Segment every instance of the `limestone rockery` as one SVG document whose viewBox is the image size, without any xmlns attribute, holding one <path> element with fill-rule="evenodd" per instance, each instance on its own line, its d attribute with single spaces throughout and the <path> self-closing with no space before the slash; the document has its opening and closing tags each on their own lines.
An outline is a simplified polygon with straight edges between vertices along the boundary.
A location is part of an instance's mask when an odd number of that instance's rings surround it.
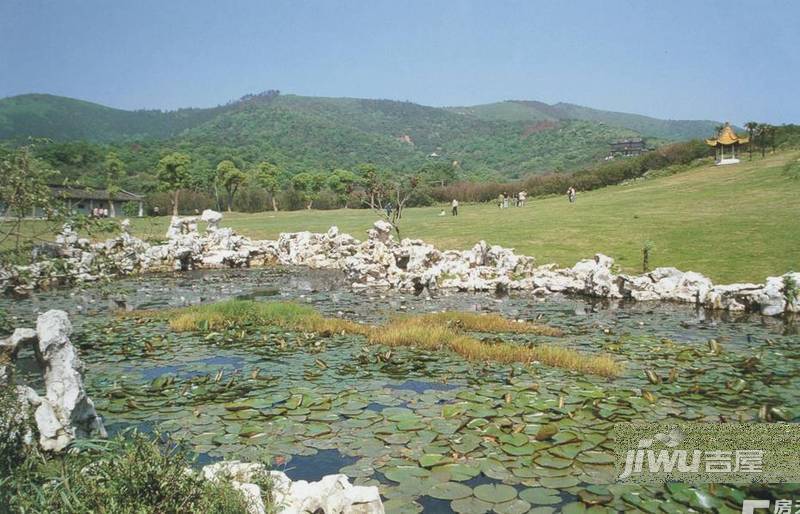
<svg viewBox="0 0 800 514">
<path fill-rule="evenodd" d="M 342 270 L 355 287 L 381 287 L 408 290 L 452 289 L 466 291 L 487 291 L 529 290 L 541 295 L 562 293 L 641 301 L 671 301 L 689 303 L 711 309 L 759 312 L 766 315 L 800 312 L 800 272 L 767 278 L 764 284 L 714 285 L 706 276 L 669 267 L 658 268 L 641 276 L 616 273 L 613 259 L 601 254 L 579 262 L 571 268 L 559 268 L 552 264 L 536 266 L 534 258 L 516 254 L 513 250 L 481 241 L 468 251 L 440 250 L 418 239 L 394 239 L 392 225 L 382 220 L 376 221 L 363 242 L 332 227 L 325 233 L 298 232 L 281 234 L 278 240 L 252 240 L 219 226 L 223 215 L 207 209 L 200 217 L 173 217 L 163 243 L 151 244 L 132 236 L 127 220 L 123 221 L 121 236 L 93 245 L 66 227 L 53 246 L 39 252 L 45 256 L 28 266 L 0 266 L 0 289 L 22 292 L 55 284 L 90 281 L 142 272 L 283 264 Z M 199 221 L 207 223 L 205 233 L 198 230 Z"/>
</svg>

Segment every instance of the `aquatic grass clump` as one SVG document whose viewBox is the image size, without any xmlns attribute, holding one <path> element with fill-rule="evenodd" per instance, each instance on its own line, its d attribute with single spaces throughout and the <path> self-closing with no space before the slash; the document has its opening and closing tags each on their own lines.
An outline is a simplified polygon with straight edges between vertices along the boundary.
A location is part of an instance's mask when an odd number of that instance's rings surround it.
<svg viewBox="0 0 800 514">
<path fill-rule="evenodd" d="M 212 304 L 199 305 L 173 311 L 168 315 L 170 327 L 176 331 L 221 330 L 230 327 L 246 324 L 258 326 L 278 326 L 286 329 L 306 331 L 339 333 L 343 331 L 347 333 L 366 334 L 366 327 L 354 322 L 337 318 L 325 318 L 311 307 L 291 302 L 260 302 L 249 300 L 229 300 Z"/>
<path fill-rule="evenodd" d="M 168 316 L 170 327 L 176 331 L 212 331 L 244 325 L 265 326 L 276 326 L 284 329 L 323 333 L 344 333 L 365 336 L 370 343 L 395 347 L 406 346 L 434 351 L 443 350 L 452 351 L 471 361 L 491 361 L 503 363 L 530 363 L 537 362 L 550 366 L 608 377 L 620 375 L 622 366 L 607 355 L 587 355 L 572 349 L 551 345 L 524 346 L 519 344 L 480 341 L 467 334 L 467 331 L 497 333 L 526 333 L 551 336 L 562 335 L 560 330 L 543 325 L 512 321 L 495 314 L 485 315 L 470 313 L 448 312 L 396 317 L 384 325 L 370 326 L 343 319 L 324 317 L 311 307 L 290 302 L 258 302 L 250 300 L 230 300 L 213 304 L 200 305 L 172 311 Z"/>
<path fill-rule="evenodd" d="M 491 333 L 516 333 L 533 334 L 547 336 L 563 336 L 563 330 L 541 324 L 524 321 L 516 321 L 505 318 L 498 314 L 483 314 L 453 311 L 424 314 L 414 317 L 424 322 L 434 324 L 446 324 L 452 327 L 469 331 Z"/>
<path fill-rule="evenodd" d="M 456 331 L 444 324 L 440 325 L 432 324 L 429 317 L 424 316 L 397 319 L 385 326 L 375 328 L 368 334 L 368 340 L 373 343 L 389 346 L 412 346 L 418 348 L 433 350 L 450 350 L 471 361 L 490 361 L 502 363 L 530 363 L 537 362 L 550 366 L 607 377 L 616 377 L 622 372 L 622 366 L 608 355 L 587 355 L 572 349 L 551 345 L 524 346 L 517 344 L 484 342 Z"/>
</svg>

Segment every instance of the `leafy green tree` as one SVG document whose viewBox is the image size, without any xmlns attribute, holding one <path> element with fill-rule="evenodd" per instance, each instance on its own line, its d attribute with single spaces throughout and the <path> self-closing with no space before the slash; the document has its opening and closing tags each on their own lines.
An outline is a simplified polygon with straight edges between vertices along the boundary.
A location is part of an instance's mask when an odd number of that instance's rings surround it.
<svg viewBox="0 0 800 514">
<path fill-rule="evenodd" d="M 361 178 L 361 183 L 364 184 L 364 188 L 366 193 L 369 198 L 369 205 L 370 209 L 375 209 L 375 198 L 381 194 L 381 186 L 382 186 L 380 174 L 378 167 L 371 163 L 366 163 L 356 166 L 356 171 Z"/>
<path fill-rule="evenodd" d="M 119 158 L 115 152 L 109 152 L 106 156 L 103 167 L 106 189 L 109 196 L 109 201 L 110 215 L 115 218 L 116 214 L 114 197 L 121 192 L 121 188 L 119 182 L 125 170 L 125 163 Z"/>
<path fill-rule="evenodd" d="M 442 187 L 455 181 L 457 177 L 457 168 L 448 162 L 438 161 L 427 163 L 420 169 L 419 174 L 422 179 L 429 185 L 438 185 Z"/>
<path fill-rule="evenodd" d="M 223 160 L 218 165 L 216 169 L 217 173 L 217 181 L 225 190 L 227 194 L 227 211 L 231 212 L 234 198 L 237 191 L 241 185 L 247 179 L 247 175 L 243 172 L 230 160 Z"/>
<path fill-rule="evenodd" d="M 306 209 L 311 209 L 313 205 L 313 201 L 317 198 L 322 188 L 323 182 L 322 177 L 318 174 L 310 172 L 303 172 L 292 177 L 292 185 L 294 189 L 302 195 L 303 199 L 306 203 Z"/>
<path fill-rule="evenodd" d="M 348 198 L 353 191 L 355 185 L 358 181 L 358 176 L 349 170 L 339 169 L 335 169 L 327 178 L 327 186 L 338 198 L 340 203 L 343 203 L 344 208 L 348 208 Z"/>
<path fill-rule="evenodd" d="M 178 216 L 179 198 L 180 189 L 186 186 L 189 176 L 189 167 L 191 160 L 189 156 L 183 153 L 178 152 L 174 152 L 160 158 L 157 169 L 157 179 L 162 190 L 173 192 L 173 199 L 172 203 L 174 216 Z"/>
<path fill-rule="evenodd" d="M 58 174 L 44 162 L 34 157 L 32 145 L 27 145 L 10 152 L 0 155 L 0 216 L 5 216 L 8 220 L 0 224 L 0 247 L 7 240 L 13 238 L 15 242 L 15 249 L 20 251 L 22 240 L 21 228 L 24 218 L 32 215 L 37 208 L 42 209 L 44 216 L 49 217 L 56 212 L 56 200 L 48 183 Z"/>
<path fill-rule="evenodd" d="M 750 161 L 752 159 L 752 152 L 756 131 L 758 127 L 758 123 L 754 121 L 750 121 L 744 124 L 748 132 L 749 138 L 748 148 Z"/>
<path fill-rule="evenodd" d="M 277 212 L 278 208 L 276 198 L 278 190 L 280 186 L 279 173 L 279 168 L 275 165 L 265 161 L 263 161 L 258 164 L 254 173 L 255 181 L 270 194 L 273 211 Z"/>
</svg>

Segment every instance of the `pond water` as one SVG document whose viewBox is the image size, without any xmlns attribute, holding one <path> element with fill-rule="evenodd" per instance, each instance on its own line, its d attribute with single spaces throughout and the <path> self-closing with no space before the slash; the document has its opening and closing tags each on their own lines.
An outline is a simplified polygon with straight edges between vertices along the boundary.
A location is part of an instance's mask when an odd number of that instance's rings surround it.
<svg viewBox="0 0 800 514">
<path fill-rule="evenodd" d="M 37 314 L 56 307 L 69 312 L 86 369 L 86 385 L 112 434 L 128 426 L 182 440 L 198 454 L 198 464 L 224 459 L 269 461 L 295 479 L 315 480 L 328 473 L 343 472 L 355 483 L 380 485 L 388 512 L 527 512 L 581 511 L 612 512 L 623 510 L 739 512 L 744 487 L 635 486 L 614 483 L 609 432 L 617 421 L 757 421 L 766 414 L 772 421 L 796 421 L 800 413 L 800 349 L 797 326 L 793 322 L 747 314 L 713 313 L 685 305 L 606 302 L 566 297 L 539 298 L 524 292 L 498 297 L 491 294 L 442 292 L 429 296 L 377 290 L 351 290 L 339 273 L 286 268 L 153 275 L 0 301 L 17 326 L 31 326 Z M 212 333 L 173 333 L 161 319 L 116 316 L 121 310 L 160 309 L 240 297 L 260 301 L 291 300 L 311 305 L 324 314 L 376 324 L 395 314 L 452 310 L 496 313 L 562 327 L 564 338 L 514 334 L 502 338 L 520 344 L 555 343 L 588 352 L 607 352 L 626 364 L 623 375 L 612 380 L 548 367 L 470 363 L 453 354 L 373 347 L 359 336 L 337 335 L 326 337 L 254 327 L 239 327 Z M 31 356 L 23 356 L 20 375 L 35 387 L 42 387 Z M 558 424 L 559 432 L 547 442 L 531 438 L 547 423 Z M 711 339 L 721 344 L 722 351 L 711 351 Z M 658 384 L 648 380 L 645 370 L 656 374 Z M 479 487 L 498 483 L 502 488 Z"/>
</svg>

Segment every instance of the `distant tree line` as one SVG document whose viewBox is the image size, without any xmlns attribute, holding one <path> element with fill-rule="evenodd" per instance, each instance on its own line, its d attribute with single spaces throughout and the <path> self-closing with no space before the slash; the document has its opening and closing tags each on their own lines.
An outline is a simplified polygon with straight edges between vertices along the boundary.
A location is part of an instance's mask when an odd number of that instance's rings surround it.
<svg viewBox="0 0 800 514">
<path fill-rule="evenodd" d="M 431 194 L 436 201 L 448 201 L 454 198 L 460 201 L 482 202 L 495 200 L 504 193 L 512 194 L 525 190 L 529 197 L 562 194 L 570 187 L 583 191 L 597 189 L 640 177 L 649 171 L 663 169 L 671 166 L 688 164 L 697 159 L 710 156 L 711 152 L 710 147 L 703 142 L 698 140 L 664 146 L 636 157 L 632 157 L 605 162 L 601 165 L 571 173 L 549 173 L 530 176 L 521 180 L 509 182 L 460 182 L 444 187 L 436 188 Z"/>
<path fill-rule="evenodd" d="M 581 190 L 594 189 L 640 177 L 647 172 L 685 164 L 710 155 L 710 148 L 700 140 L 666 145 L 640 156 L 606 162 L 572 172 L 554 171 L 542 174 L 531 174 L 512 181 L 502 181 L 493 176 L 476 176 L 464 172 L 459 162 L 442 159 L 430 159 L 414 167 L 391 167 L 375 163 L 366 163 L 322 169 L 312 166 L 300 171 L 295 166 L 289 167 L 280 157 L 263 159 L 263 152 L 251 152 L 246 149 L 200 148 L 189 144 L 165 149 L 163 142 L 156 141 L 105 145 L 77 141 L 62 143 L 39 143 L 29 150 L 48 167 L 59 171 L 58 180 L 117 192 L 123 189 L 146 194 L 149 212 L 170 213 L 190 213 L 207 208 L 221 210 L 250 212 L 305 209 L 366 208 L 386 200 L 386 195 L 402 178 L 415 177 L 416 185 L 405 206 L 419 206 L 456 199 L 463 201 L 491 201 L 504 192 L 514 193 L 525 189 L 529 197 L 562 193 L 571 186 Z M 800 125 L 771 126 L 766 124 L 751 122 L 745 125 L 751 138 L 751 150 L 763 154 L 771 150 L 800 147 Z"/>
</svg>

